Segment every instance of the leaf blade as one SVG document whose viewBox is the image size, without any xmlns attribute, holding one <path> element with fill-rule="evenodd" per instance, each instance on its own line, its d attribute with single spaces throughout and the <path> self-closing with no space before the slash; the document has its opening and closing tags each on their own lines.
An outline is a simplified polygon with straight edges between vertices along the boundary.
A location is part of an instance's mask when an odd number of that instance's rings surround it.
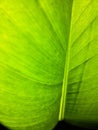
<svg viewBox="0 0 98 130">
<path fill-rule="evenodd" d="M 66 106 L 67 106 L 65 114 L 65 119 L 70 120 L 72 121 L 73 123 L 75 119 L 75 122 L 79 121 L 81 122 L 83 121 L 87 123 L 88 122 L 93 121 L 97 122 L 98 121 L 98 117 L 97 94 L 98 89 L 97 84 L 98 84 L 97 79 L 98 74 L 97 70 L 98 62 L 98 52 L 97 54 L 98 46 L 98 38 L 97 23 L 98 22 L 97 15 L 97 11 L 98 13 L 97 6 L 98 4 L 96 0 L 95 1 L 91 1 L 89 0 L 87 1 L 83 1 L 82 0 L 81 5 L 79 1 L 74 1 L 73 4 L 72 18 L 71 25 L 72 23 L 71 36 L 71 53 L 70 62 L 69 75 L 68 84 L 67 101 Z M 95 92 L 96 90 L 96 94 Z"/>
</svg>

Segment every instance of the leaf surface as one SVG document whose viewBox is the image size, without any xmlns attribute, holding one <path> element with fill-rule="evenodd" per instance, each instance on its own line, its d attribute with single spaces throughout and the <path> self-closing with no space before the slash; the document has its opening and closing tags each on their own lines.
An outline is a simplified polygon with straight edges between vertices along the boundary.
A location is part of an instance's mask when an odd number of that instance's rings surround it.
<svg viewBox="0 0 98 130">
<path fill-rule="evenodd" d="M 98 12 L 98 4 L 97 0 L 91 1 L 93 0 L 88 0 L 86 1 L 84 0 L 80 2 L 79 0 L 74 0 L 76 1 L 73 1 L 72 11 L 71 24 L 69 42 L 69 62 L 69 66 L 67 79 L 68 79 L 66 99 L 65 112 L 64 116 L 66 120 L 69 120 L 77 122 L 97 123 L 98 121 L 98 25 L 98 16 L 97 18 Z M 65 63 L 65 67 L 66 69 L 66 65 Z M 66 78 L 66 74 L 65 72 L 65 76 Z"/>
<path fill-rule="evenodd" d="M 98 120 L 98 79 L 98 31 L 97 27 L 98 21 L 97 16 L 98 12 L 97 8 L 98 4 L 97 0 L 82 0 L 81 2 L 78 0 L 29 0 L 29 2 L 25 0 L 0 0 L 0 122 L 14 130 L 31 130 L 51 130 L 55 126 L 57 122 L 59 116 L 59 120 L 65 119 L 65 120 L 76 123 L 87 122 L 97 122 Z"/>
<path fill-rule="evenodd" d="M 59 0 L 31 0 L 27 1 L 25 0 L 0 0 L 0 119 L 1 123 L 2 123 L 10 128 L 18 130 L 26 129 L 41 130 L 45 129 L 46 130 L 50 130 L 55 126 L 58 121 L 59 110 L 61 93 L 63 76 L 64 74 L 64 70 L 65 58 L 68 40 L 69 30 L 69 24 L 71 12 L 71 1 Z"/>
</svg>

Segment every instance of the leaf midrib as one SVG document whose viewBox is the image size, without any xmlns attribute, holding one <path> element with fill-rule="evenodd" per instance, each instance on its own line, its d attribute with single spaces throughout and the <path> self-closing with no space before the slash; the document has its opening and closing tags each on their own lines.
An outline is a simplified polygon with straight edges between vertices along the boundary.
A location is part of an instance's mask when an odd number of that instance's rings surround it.
<svg viewBox="0 0 98 130">
<path fill-rule="evenodd" d="M 64 75 L 63 79 L 62 90 L 60 104 L 59 116 L 59 120 L 63 120 L 64 119 L 66 104 L 66 99 L 67 95 L 66 97 L 67 93 L 68 80 L 69 68 L 70 57 L 71 43 L 71 32 L 70 34 L 71 30 L 72 23 L 71 25 L 72 13 L 72 9 L 73 5 L 72 7 L 73 3 L 73 0 L 71 4 L 70 20 L 70 22 L 69 26 L 70 24 L 69 29 L 69 36 L 67 44 L 66 55 L 65 60 Z"/>
</svg>

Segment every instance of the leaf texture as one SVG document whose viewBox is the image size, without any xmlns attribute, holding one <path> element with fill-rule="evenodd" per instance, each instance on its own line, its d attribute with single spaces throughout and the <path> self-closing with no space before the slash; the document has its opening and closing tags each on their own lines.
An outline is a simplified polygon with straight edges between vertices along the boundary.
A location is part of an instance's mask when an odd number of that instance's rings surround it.
<svg viewBox="0 0 98 130">
<path fill-rule="evenodd" d="M 63 0 L 48 0 L 29 0 L 29 2 L 25 0 L 0 0 L 0 121 L 11 129 L 22 130 L 26 129 L 39 130 L 51 130 L 56 124 L 58 120 L 60 101 L 62 85 L 64 70 L 65 58 L 68 40 L 69 30 L 69 25 L 71 9 L 71 2 Z"/>
<path fill-rule="evenodd" d="M 82 0 L 80 3 L 80 0 L 28 0 L 30 1 L 22 0 L 0 0 L 0 122 L 6 126 L 13 130 L 51 130 L 56 124 L 58 120 L 58 115 L 60 120 L 64 119 L 72 123 L 76 123 L 81 124 L 81 122 L 98 122 L 98 79 L 98 70 L 97 72 L 98 64 L 98 32 L 97 28 L 98 20 L 97 18 L 98 10 L 97 11 L 98 4 L 97 0 Z"/>
<path fill-rule="evenodd" d="M 68 80 L 67 91 L 67 95 L 65 111 L 65 119 L 68 120 L 79 122 L 88 122 L 97 123 L 98 121 L 98 70 L 98 25 L 98 16 L 97 18 L 98 12 L 98 4 L 97 0 L 92 1 L 92 0 L 83 1 L 75 0 L 77 1 L 73 1 L 72 13 L 71 24 L 69 44 L 70 44 L 70 56 Z"/>
</svg>

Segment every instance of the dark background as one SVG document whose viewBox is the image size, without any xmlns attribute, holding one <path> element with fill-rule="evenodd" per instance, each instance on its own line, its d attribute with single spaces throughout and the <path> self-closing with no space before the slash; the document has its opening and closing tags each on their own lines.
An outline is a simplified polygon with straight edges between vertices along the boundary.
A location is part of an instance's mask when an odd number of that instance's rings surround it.
<svg viewBox="0 0 98 130">
<path fill-rule="evenodd" d="M 73 125 L 69 123 L 64 121 L 62 121 L 58 122 L 58 123 L 54 129 L 52 130 L 98 130 L 98 126 L 97 128 L 98 125 L 97 125 L 93 127 L 88 128 L 84 127 L 80 127 L 75 125 Z"/>
</svg>

